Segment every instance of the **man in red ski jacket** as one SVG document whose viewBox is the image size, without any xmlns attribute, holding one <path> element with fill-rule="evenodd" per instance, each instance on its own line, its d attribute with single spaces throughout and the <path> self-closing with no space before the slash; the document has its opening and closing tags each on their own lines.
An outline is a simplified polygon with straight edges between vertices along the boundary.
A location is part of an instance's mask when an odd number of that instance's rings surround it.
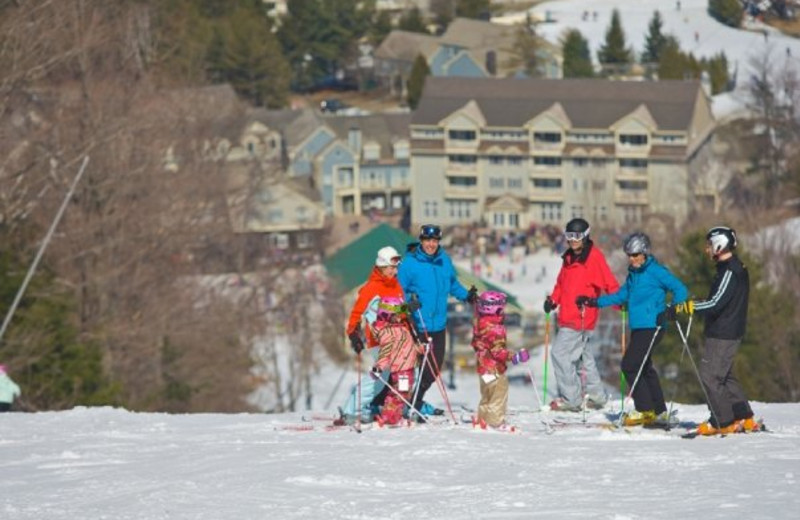
<svg viewBox="0 0 800 520">
<path fill-rule="evenodd" d="M 589 237 L 590 229 L 589 223 L 580 217 L 569 221 L 564 232 L 570 248 L 563 254 L 563 263 L 552 293 L 544 302 L 544 310 L 547 314 L 558 308 L 558 331 L 552 349 L 552 358 L 558 396 L 550 405 L 553 410 L 580 411 L 583 403 L 583 395 L 585 390 L 588 407 L 599 409 L 605 405 L 607 398 L 590 346 L 591 339 L 598 317 L 598 308 L 578 307 L 575 302 L 578 296 L 584 295 L 596 298 L 603 292 L 612 293 L 618 290 L 619 285 L 609 268 L 602 252 L 597 248 Z M 585 389 L 581 382 L 581 370 L 585 371 Z"/>
</svg>

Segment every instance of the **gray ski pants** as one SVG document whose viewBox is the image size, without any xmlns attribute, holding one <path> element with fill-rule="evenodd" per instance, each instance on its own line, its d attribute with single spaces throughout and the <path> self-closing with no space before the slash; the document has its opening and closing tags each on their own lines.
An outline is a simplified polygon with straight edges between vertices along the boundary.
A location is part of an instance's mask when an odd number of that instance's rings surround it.
<svg viewBox="0 0 800 520">
<path fill-rule="evenodd" d="M 705 338 L 700 366 L 701 381 L 706 389 L 710 401 L 709 406 L 713 412 L 712 421 L 715 416 L 720 426 L 727 426 L 735 420 L 751 417 L 753 414 L 742 387 L 733 372 L 734 358 L 742 340 L 728 340 L 709 338 Z"/>
<path fill-rule="evenodd" d="M 571 406 L 578 408 L 582 405 L 583 387 L 581 379 L 583 370 L 585 369 L 586 389 L 587 397 L 598 404 L 604 404 L 607 399 L 604 387 L 599 375 L 592 349 L 592 337 L 593 331 L 587 330 L 583 332 L 562 326 L 558 331 L 552 349 L 552 360 L 558 395 Z"/>
</svg>

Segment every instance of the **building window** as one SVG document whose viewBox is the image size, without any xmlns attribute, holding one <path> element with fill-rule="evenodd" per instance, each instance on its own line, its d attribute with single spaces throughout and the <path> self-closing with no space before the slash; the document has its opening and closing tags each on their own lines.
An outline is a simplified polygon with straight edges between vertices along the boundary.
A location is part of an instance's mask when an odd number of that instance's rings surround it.
<svg viewBox="0 0 800 520">
<path fill-rule="evenodd" d="M 434 218 L 438 217 L 438 205 L 437 201 L 424 201 L 424 215 L 427 217 Z"/>
<path fill-rule="evenodd" d="M 560 222 L 562 219 L 562 205 L 558 203 L 540 203 L 541 211 L 541 220 L 544 222 Z"/>
<path fill-rule="evenodd" d="M 583 168 L 588 166 L 588 162 L 589 162 L 587 158 L 573 158 L 572 161 L 574 166 L 579 168 Z"/>
<path fill-rule="evenodd" d="M 646 169 L 648 165 L 648 161 L 645 159 L 638 159 L 624 158 L 619 160 L 619 166 L 622 168 Z"/>
<path fill-rule="evenodd" d="M 641 222 L 642 216 L 642 206 L 626 205 L 628 206 L 622 206 L 624 223 L 628 224 L 633 224 Z"/>
<path fill-rule="evenodd" d="M 448 154 L 448 160 L 451 165 L 460 166 L 474 166 L 477 162 L 477 156 L 473 155 L 457 154 Z"/>
<path fill-rule="evenodd" d="M 477 185 L 477 177 L 448 177 L 448 185 L 456 187 L 473 187 Z"/>
<path fill-rule="evenodd" d="M 300 249 L 306 249 L 310 248 L 313 244 L 313 238 L 311 232 L 300 232 L 295 235 L 297 247 Z"/>
<path fill-rule="evenodd" d="M 506 214 L 497 212 L 493 214 L 493 222 L 495 227 L 505 227 L 505 215 Z"/>
<path fill-rule="evenodd" d="M 449 200 L 445 202 L 449 216 L 454 219 L 462 219 L 471 220 L 474 214 L 474 210 L 477 202 L 468 200 Z"/>
<path fill-rule="evenodd" d="M 534 188 L 541 189 L 560 189 L 562 186 L 562 179 L 538 178 L 531 179 Z"/>
<path fill-rule="evenodd" d="M 448 133 L 449 140 L 470 141 L 474 141 L 476 138 L 476 132 L 473 130 L 449 130 Z"/>
<path fill-rule="evenodd" d="M 584 216 L 583 213 L 583 206 L 578 205 L 575 205 L 571 206 L 571 218 L 580 218 Z"/>
<path fill-rule="evenodd" d="M 269 245 L 273 248 L 278 249 L 287 249 L 289 246 L 289 238 L 287 234 L 281 233 L 273 233 L 269 235 L 267 241 Z"/>
<path fill-rule="evenodd" d="M 505 185 L 504 178 L 492 177 L 489 180 L 489 184 L 490 188 L 500 189 L 504 188 Z"/>
<path fill-rule="evenodd" d="M 488 158 L 489 163 L 492 165 L 502 165 L 503 163 L 503 156 L 491 155 Z"/>
<path fill-rule="evenodd" d="M 522 189 L 523 185 L 523 183 L 522 179 L 509 179 L 508 178 L 507 183 L 509 189 Z"/>
<path fill-rule="evenodd" d="M 551 167 L 557 167 L 561 165 L 561 157 L 545 156 L 534 156 L 534 165 L 538 166 Z"/>
<path fill-rule="evenodd" d="M 648 143 L 648 136 L 645 134 L 619 134 L 619 144 L 626 146 L 646 146 Z"/>
<path fill-rule="evenodd" d="M 544 144 L 557 144 L 561 142 L 562 138 L 561 133 L 553 132 L 534 132 L 534 142 Z"/>
<path fill-rule="evenodd" d="M 517 156 L 510 156 L 506 158 L 509 165 L 516 166 L 522 165 L 523 161 L 521 157 Z"/>
<path fill-rule="evenodd" d="M 363 150 L 363 159 L 366 161 L 377 161 L 380 157 L 380 146 L 375 143 L 369 143 L 364 145 Z"/>
<path fill-rule="evenodd" d="M 621 190 L 630 190 L 634 191 L 647 190 L 648 186 L 647 181 L 618 181 L 618 185 Z"/>
</svg>

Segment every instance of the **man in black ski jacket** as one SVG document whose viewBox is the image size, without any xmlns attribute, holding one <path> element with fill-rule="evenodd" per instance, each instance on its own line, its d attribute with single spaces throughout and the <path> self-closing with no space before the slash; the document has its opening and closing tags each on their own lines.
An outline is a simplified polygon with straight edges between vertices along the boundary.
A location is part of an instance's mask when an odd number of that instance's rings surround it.
<svg viewBox="0 0 800 520">
<path fill-rule="evenodd" d="M 737 243 L 736 232 L 732 229 L 721 225 L 708 230 L 707 236 L 706 253 L 716 264 L 717 272 L 710 289 L 708 299 L 692 301 L 674 308 L 677 312 L 698 313 L 705 319 L 703 351 L 700 367 L 700 378 L 709 398 L 710 419 L 698 427 L 698 434 L 733 433 L 760 429 L 760 425 L 753 419 L 753 412 L 742 388 L 733 371 L 734 358 L 745 332 L 749 294 L 749 275 L 746 267 L 734 253 Z"/>
</svg>

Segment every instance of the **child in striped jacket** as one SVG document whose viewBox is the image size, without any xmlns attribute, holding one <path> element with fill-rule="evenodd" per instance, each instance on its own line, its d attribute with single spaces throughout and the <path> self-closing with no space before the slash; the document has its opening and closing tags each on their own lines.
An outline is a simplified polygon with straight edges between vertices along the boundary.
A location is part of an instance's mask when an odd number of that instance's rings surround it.
<svg viewBox="0 0 800 520">
<path fill-rule="evenodd" d="M 385 400 L 380 416 L 375 418 L 380 424 L 395 425 L 401 421 L 405 402 L 410 401 L 414 382 L 414 372 L 419 355 L 423 352 L 422 346 L 417 342 L 412 334 L 405 304 L 402 299 L 394 297 L 382 297 L 378 306 L 377 317 L 372 327 L 373 336 L 377 339 L 380 350 L 379 357 L 372 371 L 374 377 L 380 377 L 381 373 L 388 369 L 390 374 L 388 383 L 391 389 Z"/>
</svg>

